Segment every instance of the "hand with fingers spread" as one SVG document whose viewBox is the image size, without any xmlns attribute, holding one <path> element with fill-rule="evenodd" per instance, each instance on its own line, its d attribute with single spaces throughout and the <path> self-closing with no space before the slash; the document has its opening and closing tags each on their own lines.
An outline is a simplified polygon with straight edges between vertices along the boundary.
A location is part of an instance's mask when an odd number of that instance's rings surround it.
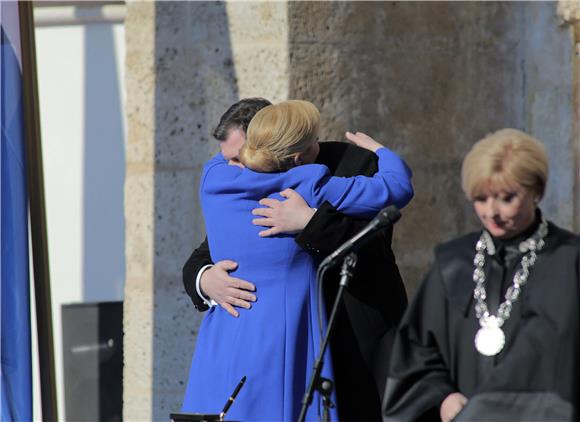
<svg viewBox="0 0 580 422">
<path fill-rule="evenodd" d="M 247 309 L 251 309 L 251 302 L 256 302 L 256 297 L 252 292 L 256 290 L 254 285 L 247 281 L 233 277 L 229 274 L 239 266 L 236 262 L 229 260 L 224 260 L 216 263 L 215 265 L 203 272 L 201 276 L 200 285 L 202 292 L 208 297 L 216 302 L 230 314 L 235 317 L 239 317 L 239 313 L 234 307 L 238 307 Z"/>
<path fill-rule="evenodd" d="M 458 392 L 454 392 L 456 393 L 449 394 L 443 401 L 440 407 L 440 417 L 442 422 L 450 422 L 454 419 L 467 403 L 467 398 L 462 394 Z"/>
<path fill-rule="evenodd" d="M 361 132 L 351 133 L 353 132 L 346 132 L 345 135 L 347 139 L 356 145 L 360 147 L 368 150 L 372 152 L 376 152 L 380 148 L 384 146 L 369 136 Z"/>
<path fill-rule="evenodd" d="M 253 224 L 270 228 L 259 232 L 260 237 L 267 237 L 282 233 L 293 234 L 302 231 L 306 226 L 316 211 L 316 209 L 309 207 L 300 194 L 291 189 L 286 189 L 279 194 L 287 200 L 281 201 L 270 198 L 265 198 L 259 201 L 260 205 L 266 206 L 263 208 L 256 208 L 251 211 L 253 215 L 261 216 L 263 218 L 256 218 L 252 220 Z"/>
</svg>

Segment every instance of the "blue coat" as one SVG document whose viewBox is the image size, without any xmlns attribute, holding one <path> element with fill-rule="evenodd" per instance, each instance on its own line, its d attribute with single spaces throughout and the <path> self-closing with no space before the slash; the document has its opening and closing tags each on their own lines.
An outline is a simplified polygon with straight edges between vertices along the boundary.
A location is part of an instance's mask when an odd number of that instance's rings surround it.
<svg viewBox="0 0 580 422">
<path fill-rule="evenodd" d="M 233 318 L 219 307 L 211 308 L 202 323 L 183 406 L 185 412 L 218 413 L 240 378 L 247 375 L 246 383 L 227 417 L 244 421 L 267 420 L 296 420 L 320 341 L 317 319 L 316 283 L 315 276 L 316 263 L 310 255 L 298 247 L 291 235 L 261 238 L 257 235 L 261 228 L 253 225 L 251 211 L 263 197 L 281 198 L 278 193 L 286 188 L 294 188 L 312 208 L 328 201 L 344 214 L 370 218 L 386 205 L 394 204 L 402 208 L 413 196 L 410 170 L 398 156 L 384 147 L 376 152 L 379 158 L 379 172 L 372 177 L 331 177 L 327 168 L 317 164 L 298 166 L 286 172 L 259 173 L 231 165 L 219 154 L 205 165 L 200 185 L 200 193 L 213 262 L 229 258 L 239 263 L 239 268 L 231 275 L 254 282 L 257 287 L 258 299 L 250 312 L 240 308 L 240 318 Z M 307 419 L 318 419 L 316 397 Z M 324 375 L 331 377 L 331 360 L 327 355 Z"/>
</svg>

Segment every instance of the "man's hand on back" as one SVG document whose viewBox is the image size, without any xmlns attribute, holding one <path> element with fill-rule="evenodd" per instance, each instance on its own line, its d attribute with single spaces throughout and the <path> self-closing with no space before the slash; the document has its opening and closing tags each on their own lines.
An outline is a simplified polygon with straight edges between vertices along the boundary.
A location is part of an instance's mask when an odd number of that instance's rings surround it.
<svg viewBox="0 0 580 422">
<path fill-rule="evenodd" d="M 200 287 L 203 294 L 216 302 L 230 314 L 235 317 L 239 317 L 239 312 L 233 307 L 238 307 L 247 309 L 251 308 L 251 302 L 256 302 L 256 297 L 252 292 L 256 290 L 253 284 L 244 280 L 230 276 L 229 272 L 235 270 L 239 264 L 230 260 L 224 260 L 218 262 L 213 266 L 202 273 L 200 281 Z"/>
</svg>

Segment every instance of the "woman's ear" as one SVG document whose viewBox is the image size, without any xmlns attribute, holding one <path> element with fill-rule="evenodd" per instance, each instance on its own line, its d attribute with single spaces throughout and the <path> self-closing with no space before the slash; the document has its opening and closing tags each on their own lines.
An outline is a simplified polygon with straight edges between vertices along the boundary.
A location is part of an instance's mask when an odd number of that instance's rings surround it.
<svg viewBox="0 0 580 422">
<path fill-rule="evenodd" d="M 302 155 L 302 154 L 303 153 L 299 152 L 295 154 L 293 158 L 293 162 L 295 166 L 299 166 L 303 164 Z"/>
</svg>

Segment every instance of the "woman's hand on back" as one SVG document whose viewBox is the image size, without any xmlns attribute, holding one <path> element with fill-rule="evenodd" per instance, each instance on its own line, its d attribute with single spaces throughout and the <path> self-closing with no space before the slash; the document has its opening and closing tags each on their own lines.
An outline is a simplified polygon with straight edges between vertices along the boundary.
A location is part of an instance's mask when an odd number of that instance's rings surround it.
<svg viewBox="0 0 580 422">
<path fill-rule="evenodd" d="M 368 150 L 372 152 L 376 152 L 380 148 L 384 146 L 379 143 L 369 136 L 361 132 L 351 133 L 353 132 L 346 132 L 345 137 L 350 141 L 356 145 L 360 147 Z"/>
</svg>

